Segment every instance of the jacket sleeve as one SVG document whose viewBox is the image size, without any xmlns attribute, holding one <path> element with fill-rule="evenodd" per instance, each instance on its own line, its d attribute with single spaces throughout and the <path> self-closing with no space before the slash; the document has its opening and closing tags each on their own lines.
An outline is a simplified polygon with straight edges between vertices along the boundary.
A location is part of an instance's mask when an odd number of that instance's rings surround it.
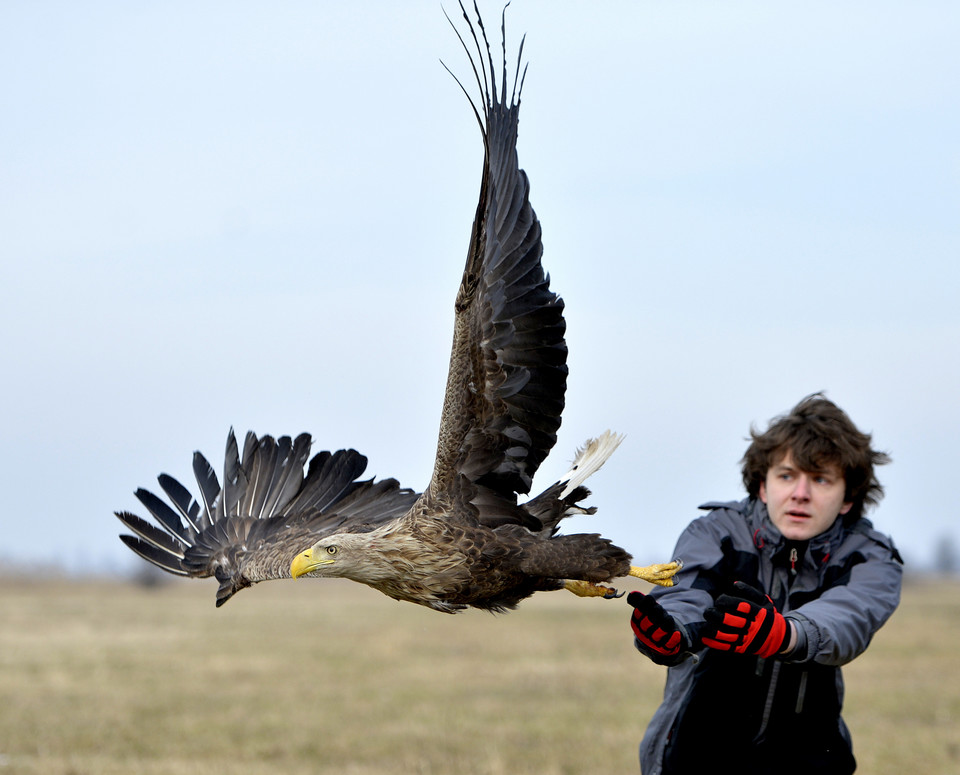
<svg viewBox="0 0 960 775">
<path fill-rule="evenodd" d="M 855 543 L 839 573 L 819 597 L 791 611 L 789 615 L 803 630 L 806 640 L 806 652 L 792 655 L 790 661 L 812 661 L 827 665 L 844 665 L 858 656 L 867 648 L 873 636 L 892 614 L 899 603 L 902 577 L 902 565 L 899 555 L 888 538 L 872 531 L 868 534 L 855 535 L 849 540 Z"/>
</svg>

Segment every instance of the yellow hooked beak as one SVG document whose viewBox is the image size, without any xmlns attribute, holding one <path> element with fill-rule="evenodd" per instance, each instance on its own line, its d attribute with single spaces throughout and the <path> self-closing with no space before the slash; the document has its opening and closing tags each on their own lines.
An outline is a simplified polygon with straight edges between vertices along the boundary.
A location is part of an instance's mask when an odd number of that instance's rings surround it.
<svg viewBox="0 0 960 775">
<path fill-rule="evenodd" d="M 316 558 L 312 549 L 309 549 L 297 555 L 291 564 L 291 575 L 294 579 L 298 578 L 315 570 L 324 565 L 331 564 L 334 560 L 325 558 L 321 559 Z"/>
</svg>

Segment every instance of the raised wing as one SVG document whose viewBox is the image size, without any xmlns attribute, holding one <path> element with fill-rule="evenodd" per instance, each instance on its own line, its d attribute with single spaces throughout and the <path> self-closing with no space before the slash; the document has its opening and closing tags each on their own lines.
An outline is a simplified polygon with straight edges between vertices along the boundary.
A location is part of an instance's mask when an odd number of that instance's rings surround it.
<svg viewBox="0 0 960 775">
<path fill-rule="evenodd" d="M 242 458 L 232 428 L 227 441 L 222 488 L 212 467 L 201 453 L 195 452 L 193 466 L 200 492 L 199 503 L 180 482 L 163 473 L 157 478 L 170 503 L 142 488 L 135 493 L 157 524 L 125 511 L 115 514 L 135 535 L 120 535 L 124 543 L 143 558 L 171 574 L 193 577 L 215 576 L 221 583 L 216 597 L 218 607 L 238 591 L 259 581 L 289 577 L 292 558 L 326 534 L 339 531 L 361 532 L 405 514 L 418 496 L 414 491 L 400 487 L 395 479 L 357 481 L 366 468 L 367 458 L 354 450 L 317 453 L 310 461 L 306 476 L 303 471 L 310 452 L 310 435 L 302 434 L 295 439 L 246 434 Z"/>
<path fill-rule="evenodd" d="M 549 280 L 541 265 L 541 228 L 529 201 L 529 182 L 518 164 L 516 148 L 520 96 L 522 43 L 509 97 L 505 42 L 499 81 L 482 20 L 477 20 L 480 37 L 464 11 L 476 56 L 461 36 L 483 99 L 482 109 L 474 108 L 482 132 L 485 151 L 481 189 L 463 277 L 456 300 L 455 329 L 435 465 L 426 501 L 428 505 L 470 502 L 485 523 L 526 520 L 516 506 L 517 493 L 529 493 L 534 473 L 555 443 L 564 404 L 567 370 L 563 301 L 549 289 Z"/>
</svg>

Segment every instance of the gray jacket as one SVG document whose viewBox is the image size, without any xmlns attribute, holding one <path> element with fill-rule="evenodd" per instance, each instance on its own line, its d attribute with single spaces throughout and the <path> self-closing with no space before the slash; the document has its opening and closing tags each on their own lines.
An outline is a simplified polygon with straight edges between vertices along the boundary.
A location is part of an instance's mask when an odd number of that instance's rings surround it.
<svg viewBox="0 0 960 775">
<path fill-rule="evenodd" d="M 848 733 L 840 715 L 844 686 L 839 668 L 862 653 L 899 603 L 903 564 L 891 540 L 875 530 L 865 517 L 848 526 L 839 518 L 829 530 L 805 543 L 787 542 L 773 525 L 762 502 L 749 499 L 739 502 L 705 504 L 710 513 L 693 521 L 679 538 L 675 554 L 685 562 L 673 588 L 655 588 L 651 593 L 688 633 L 691 651 L 676 658 L 668 670 L 663 702 L 652 718 L 640 747 L 641 771 L 648 775 L 679 769 L 691 769 L 699 761 L 723 761 L 712 748 L 763 750 L 763 745 L 796 763 L 797 771 L 852 772 L 855 767 Z M 788 659 L 768 659 L 718 652 L 701 646 L 698 635 L 705 610 L 738 579 L 768 594 L 781 612 L 798 627 L 798 647 Z M 773 770 L 785 771 L 783 759 Z"/>
</svg>

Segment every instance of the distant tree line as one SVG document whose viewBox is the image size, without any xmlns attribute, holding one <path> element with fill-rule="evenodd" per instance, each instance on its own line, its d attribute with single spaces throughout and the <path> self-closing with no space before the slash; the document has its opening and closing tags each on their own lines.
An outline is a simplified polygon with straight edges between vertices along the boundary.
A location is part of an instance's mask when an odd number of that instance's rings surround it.
<svg viewBox="0 0 960 775">
<path fill-rule="evenodd" d="M 934 556 L 933 569 L 937 574 L 952 575 L 960 574 L 960 556 L 954 539 L 949 535 L 944 535 L 939 538 L 935 547 Z"/>
</svg>

